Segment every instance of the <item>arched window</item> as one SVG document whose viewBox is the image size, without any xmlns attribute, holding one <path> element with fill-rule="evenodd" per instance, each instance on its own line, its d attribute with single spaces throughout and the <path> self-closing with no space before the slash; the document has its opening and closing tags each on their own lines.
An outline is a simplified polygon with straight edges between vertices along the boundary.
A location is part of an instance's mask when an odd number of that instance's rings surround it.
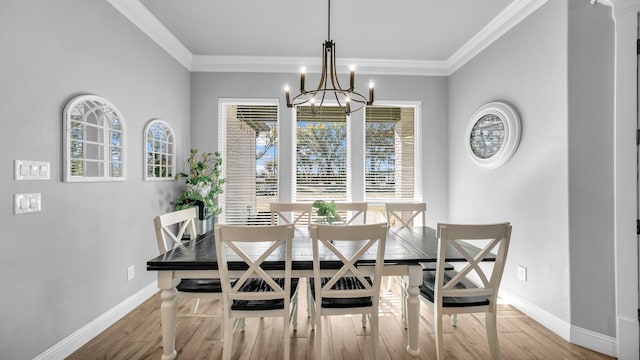
<svg viewBox="0 0 640 360">
<path fill-rule="evenodd" d="M 144 155 L 144 180 L 173 180 L 176 166 L 175 159 L 175 153 L 176 149 L 174 132 L 168 123 L 162 120 L 156 119 L 148 122 L 144 130 Z"/>
<path fill-rule="evenodd" d="M 81 95 L 68 102 L 64 110 L 64 132 L 65 136 L 64 157 L 65 162 L 64 181 L 71 182 L 98 181 L 125 181 L 126 169 L 125 155 L 126 129 L 124 120 L 117 108 L 106 99 L 93 95 Z"/>
</svg>

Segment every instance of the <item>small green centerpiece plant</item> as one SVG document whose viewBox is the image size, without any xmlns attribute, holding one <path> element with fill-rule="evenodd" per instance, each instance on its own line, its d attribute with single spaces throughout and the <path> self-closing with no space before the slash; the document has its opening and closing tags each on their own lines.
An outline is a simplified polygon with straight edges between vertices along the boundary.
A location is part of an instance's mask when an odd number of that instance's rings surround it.
<svg viewBox="0 0 640 360">
<path fill-rule="evenodd" d="M 318 217 L 318 221 L 330 224 L 333 224 L 334 222 L 338 222 L 342 220 L 341 216 L 337 213 L 337 209 L 336 205 L 334 201 L 328 202 L 321 200 L 315 200 L 312 206 L 317 209 L 316 213 Z"/>
<path fill-rule="evenodd" d="M 218 195 L 222 193 L 222 186 L 225 182 L 225 179 L 221 177 L 222 165 L 222 158 L 219 152 L 212 153 L 208 152 L 204 152 L 198 155 L 198 149 L 190 149 L 190 155 L 186 162 L 188 168 L 188 172 L 182 172 L 176 175 L 176 180 L 185 178 L 186 188 L 173 203 L 176 210 L 182 210 L 194 206 L 198 206 L 204 214 L 200 215 L 201 219 L 207 219 L 214 215 L 218 214 L 223 210 L 214 202 Z"/>
</svg>

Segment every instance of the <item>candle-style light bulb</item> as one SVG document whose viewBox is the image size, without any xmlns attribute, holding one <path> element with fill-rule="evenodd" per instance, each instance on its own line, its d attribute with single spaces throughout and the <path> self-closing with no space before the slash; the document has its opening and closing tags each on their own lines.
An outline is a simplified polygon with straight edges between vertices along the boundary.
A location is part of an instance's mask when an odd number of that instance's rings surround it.
<svg viewBox="0 0 640 360">
<path fill-rule="evenodd" d="M 300 90 L 303 94 L 305 92 L 304 87 L 305 89 L 305 79 L 306 67 L 304 66 L 303 65 L 300 69 Z"/>
<path fill-rule="evenodd" d="M 311 114 L 314 115 L 316 114 L 315 107 L 315 98 L 313 97 L 308 101 L 310 102 L 311 110 Z"/>
<path fill-rule="evenodd" d="M 290 89 L 288 84 L 287 83 L 284 87 L 285 95 L 286 99 L 286 103 L 288 107 L 291 107 L 290 96 Z"/>
<path fill-rule="evenodd" d="M 369 100 L 368 105 L 372 105 L 374 100 L 374 83 L 371 79 L 369 82 Z"/>
<path fill-rule="evenodd" d="M 351 110 L 350 105 L 350 99 L 349 97 L 345 97 L 345 107 L 346 111 L 345 112 L 346 114 L 350 114 Z"/>
<path fill-rule="evenodd" d="M 355 65 L 350 65 L 350 90 L 353 91 L 354 87 L 355 68 Z"/>
</svg>

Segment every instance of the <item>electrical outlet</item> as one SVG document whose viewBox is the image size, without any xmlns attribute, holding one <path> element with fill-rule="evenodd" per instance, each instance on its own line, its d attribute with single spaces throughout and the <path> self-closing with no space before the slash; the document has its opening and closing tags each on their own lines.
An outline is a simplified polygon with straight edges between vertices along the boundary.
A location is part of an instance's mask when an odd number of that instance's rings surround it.
<svg viewBox="0 0 640 360">
<path fill-rule="evenodd" d="M 135 276 L 135 266 L 131 265 L 127 270 L 127 281 L 128 281 L 132 280 Z"/>
<path fill-rule="evenodd" d="M 526 283 L 527 279 L 527 268 L 522 266 L 518 266 L 518 273 L 517 275 L 519 280 L 525 281 Z"/>
</svg>

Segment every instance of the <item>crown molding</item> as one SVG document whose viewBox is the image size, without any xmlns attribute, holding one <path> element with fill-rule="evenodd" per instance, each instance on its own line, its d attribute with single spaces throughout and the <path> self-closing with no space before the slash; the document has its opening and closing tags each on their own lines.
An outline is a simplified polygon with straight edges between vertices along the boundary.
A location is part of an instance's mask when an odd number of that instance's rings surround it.
<svg viewBox="0 0 640 360">
<path fill-rule="evenodd" d="M 297 73 L 301 66 L 305 66 L 308 73 L 321 73 L 321 58 L 282 57 L 236 56 L 214 56 L 194 55 L 191 70 L 195 72 L 261 72 L 284 73 Z M 336 65 L 337 71 L 348 72 L 350 64 L 357 64 L 356 72 L 361 74 L 384 75 L 407 75 L 430 76 L 447 76 L 446 62 L 440 61 L 396 60 L 372 59 L 338 59 Z"/>
<path fill-rule="evenodd" d="M 492 21 L 466 43 L 447 60 L 447 66 L 450 75 L 453 73 L 473 58 L 531 14 L 548 0 L 516 0 L 495 17 Z"/>
<path fill-rule="evenodd" d="M 319 58 L 245 56 L 193 55 L 139 0 L 106 0 L 173 57 L 189 71 L 200 72 L 258 72 L 291 73 L 298 72 L 300 66 L 305 65 L 309 73 L 319 73 L 321 64 Z M 357 72 L 363 74 L 384 75 L 449 76 L 536 10 L 549 0 L 515 0 L 479 32 L 445 61 L 419 60 L 363 59 L 338 59 L 337 68 L 346 72 L 350 64 L 357 64 Z M 605 3 L 613 0 L 594 0 Z"/>
<path fill-rule="evenodd" d="M 162 48 L 186 68 L 190 71 L 193 55 L 145 6 L 139 0 L 106 0 L 113 6 L 136 26 L 146 34 Z"/>
</svg>

